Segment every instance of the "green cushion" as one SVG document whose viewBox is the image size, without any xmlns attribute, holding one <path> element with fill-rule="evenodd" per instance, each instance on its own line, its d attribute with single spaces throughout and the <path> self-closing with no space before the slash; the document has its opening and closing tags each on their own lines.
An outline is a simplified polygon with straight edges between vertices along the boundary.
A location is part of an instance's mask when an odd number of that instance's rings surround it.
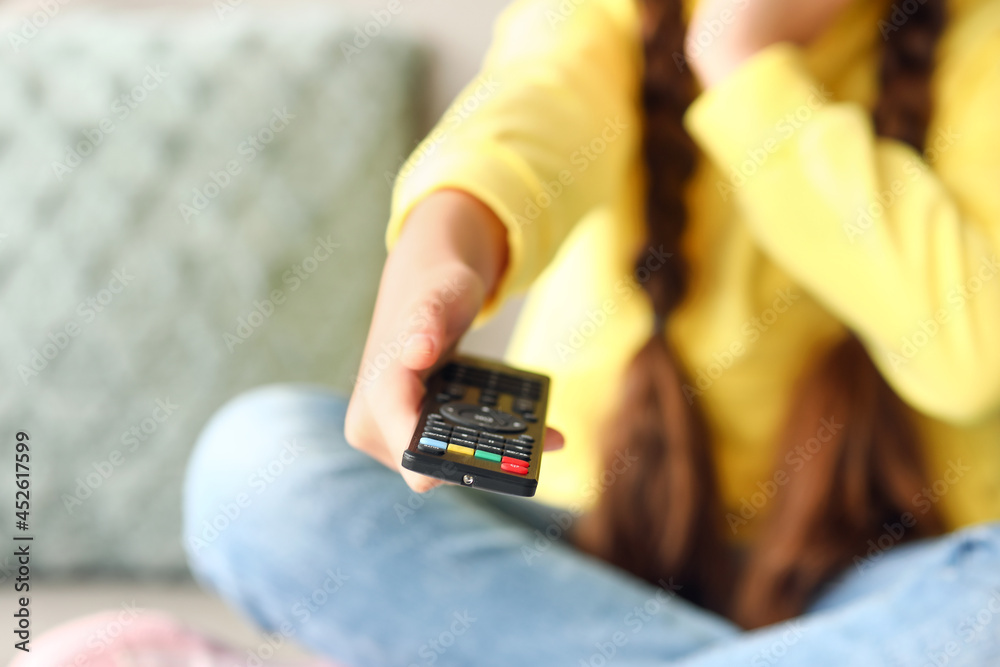
<svg viewBox="0 0 1000 667">
<path fill-rule="evenodd" d="M 348 62 L 340 45 L 352 41 L 356 22 L 331 9 L 255 10 L 244 4 L 221 21 L 211 9 L 198 13 L 123 13 L 65 12 L 16 49 L 0 49 L 0 360 L 0 409 L 9 438 L 17 428 L 29 431 L 32 441 L 31 533 L 36 536 L 33 573 L 105 572 L 166 575 L 185 571 L 180 534 L 180 489 L 187 456 L 200 428 L 222 403 L 244 389 L 273 381 L 313 381 L 349 391 L 365 335 L 384 253 L 382 240 L 390 193 L 388 179 L 415 142 L 422 60 L 412 43 L 382 34 Z M 3 521 L 0 538 L 9 542 L 12 521 Z"/>
</svg>

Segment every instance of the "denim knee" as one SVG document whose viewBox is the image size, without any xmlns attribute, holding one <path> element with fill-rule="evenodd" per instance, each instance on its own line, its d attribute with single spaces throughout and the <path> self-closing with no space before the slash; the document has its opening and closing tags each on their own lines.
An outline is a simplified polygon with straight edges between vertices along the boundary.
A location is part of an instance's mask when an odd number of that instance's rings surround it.
<svg viewBox="0 0 1000 667">
<path fill-rule="evenodd" d="M 302 462 L 316 456 L 316 441 L 323 442 L 323 456 L 360 456 L 343 439 L 343 419 L 347 400 L 320 388 L 297 385 L 271 385 L 249 391 L 230 400 L 211 419 L 200 434 L 188 463 L 183 493 L 184 515 L 183 541 L 191 570 L 203 583 L 212 583 L 237 552 L 240 558 L 253 557 L 240 547 L 242 534 L 280 528 L 266 525 L 268 521 L 280 522 L 284 492 L 301 485 L 302 477 L 310 473 L 310 465 Z M 305 437 L 318 432 L 324 434 L 318 438 Z"/>
<path fill-rule="evenodd" d="M 971 526 L 959 530 L 948 537 L 949 551 L 946 563 L 950 566 L 960 566 L 968 558 L 992 562 L 995 566 L 995 571 L 1000 573 L 1000 522 L 991 522 Z"/>
</svg>

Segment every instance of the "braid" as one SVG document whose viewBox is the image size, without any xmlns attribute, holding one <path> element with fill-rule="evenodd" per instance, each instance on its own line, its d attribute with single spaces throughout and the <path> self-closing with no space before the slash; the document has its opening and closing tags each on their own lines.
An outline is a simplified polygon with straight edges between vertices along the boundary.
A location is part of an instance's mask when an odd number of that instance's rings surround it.
<svg viewBox="0 0 1000 667">
<path fill-rule="evenodd" d="M 696 167 L 696 147 L 681 122 L 696 90 L 689 68 L 678 69 L 672 54 L 683 53 L 685 33 L 682 17 L 682 0 L 647 2 L 648 16 L 642 96 L 646 122 L 643 149 L 647 167 L 647 243 L 653 247 L 663 247 L 673 257 L 642 284 L 654 311 L 653 332 L 625 372 L 619 418 L 614 423 L 628 425 L 610 432 L 606 438 L 610 457 L 626 451 L 643 463 L 629 468 L 603 492 L 601 502 L 576 532 L 579 547 L 654 583 L 669 577 L 681 595 L 705 604 L 720 602 L 724 549 L 715 523 L 720 515 L 705 423 L 696 404 L 691 404 L 681 391 L 686 380 L 665 336 L 665 322 L 687 292 L 688 270 L 680 249 L 687 218 L 684 190 Z M 636 267 L 644 264 L 644 256 L 638 257 Z M 713 570 L 716 577 L 703 576 Z"/>
<path fill-rule="evenodd" d="M 927 131 L 933 106 L 930 82 L 933 73 L 935 48 L 946 22 L 944 0 L 928 0 L 896 31 L 888 33 L 880 69 L 880 94 L 873 113 L 876 132 L 881 136 L 897 139 L 910 145 L 920 152 L 924 150 Z"/>
<path fill-rule="evenodd" d="M 940 533 L 944 527 L 936 510 L 920 512 L 912 503 L 925 484 L 918 437 L 908 408 L 880 374 L 861 342 L 852 334 L 824 357 L 812 372 L 803 377 L 785 429 L 781 458 L 813 436 L 821 418 L 832 414 L 845 424 L 808 467 L 790 477 L 790 483 L 783 487 L 735 593 L 731 614 L 747 627 L 763 625 L 797 615 L 826 581 L 865 552 L 870 541 L 876 543 L 889 525 L 907 526 L 900 542 Z M 926 0 L 897 31 L 890 32 L 882 51 L 879 95 L 873 113 L 874 130 L 881 136 L 904 142 L 922 152 L 932 109 L 931 81 L 936 44 L 945 24 L 945 0 Z M 903 516 L 914 516 L 914 526 Z"/>
<path fill-rule="evenodd" d="M 684 189 L 696 166 L 696 150 L 693 141 L 682 126 L 683 116 L 694 95 L 695 84 L 689 69 L 677 70 L 672 54 L 683 52 L 685 34 L 681 13 L 682 0 L 669 0 L 658 4 L 659 13 L 645 42 L 645 70 L 642 88 L 642 100 L 646 121 L 643 150 L 651 181 L 647 189 L 648 243 L 654 247 L 663 246 L 675 251 L 672 260 L 655 277 L 644 284 L 659 328 L 669 313 L 682 300 L 687 284 L 687 266 L 679 250 L 687 216 Z M 637 266 L 644 260 L 640 256 Z"/>
<path fill-rule="evenodd" d="M 576 535 L 582 548 L 655 583 L 672 577 L 684 596 L 728 615 L 751 628 L 800 614 L 819 587 L 867 548 L 867 543 L 907 512 L 920 517 L 903 539 L 939 533 L 943 527 L 935 511 L 917 513 L 911 503 L 924 483 L 917 438 L 908 409 L 879 373 L 862 345 L 852 334 L 828 353 L 801 380 L 779 448 L 780 458 L 813 436 L 821 417 L 832 415 L 845 424 L 808 467 L 792 475 L 775 497 L 773 510 L 744 566 L 737 568 L 720 537 L 721 512 L 705 423 L 697 404 L 688 402 L 682 394 L 684 375 L 665 337 L 664 323 L 686 294 L 688 270 L 681 256 L 681 239 L 688 218 L 683 194 L 696 165 L 696 149 L 681 122 L 696 90 L 689 69 L 676 65 L 674 55 L 685 51 L 681 0 L 644 0 L 645 68 L 641 95 L 646 119 L 644 150 L 648 176 L 647 241 L 673 253 L 672 261 L 643 284 L 654 312 L 654 330 L 625 373 L 621 413 L 615 423 L 629 426 L 607 435 L 608 462 L 627 449 L 643 463 L 629 468 L 606 492 Z M 937 42 L 945 22 L 944 0 L 927 0 L 887 39 L 882 52 L 879 95 L 872 117 L 877 134 L 923 149 L 932 106 L 930 84 Z"/>
</svg>

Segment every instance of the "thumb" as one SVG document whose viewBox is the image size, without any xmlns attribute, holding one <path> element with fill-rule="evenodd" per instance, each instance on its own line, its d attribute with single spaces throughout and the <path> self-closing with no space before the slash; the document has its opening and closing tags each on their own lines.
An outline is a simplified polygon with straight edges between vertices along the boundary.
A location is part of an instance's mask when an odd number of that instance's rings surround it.
<svg viewBox="0 0 1000 667">
<path fill-rule="evenodd" d="M 402 364 L 411 370 L 420 371 L 431 367 L 438 359 L 442 348 L 441 337 L 427 332 L 418 332 L 410 335 L 404 345 L 401 357 Z"/>
<path fill-rule="evenodd" d="M 471 270 L 465 270 L 459 274 L 452 273 L 434 290 L 418 301 L 416 307 L 411 311 L 400 357 L 402 366 L 414 371 L 422 371 L 432 367 L 447 352 L 470 325 L 483 301 L 483 289 L 481 283 Z"/>
<path fill-rule="evenodd" d="M 446 333 L 446 326 L 444 308 L 442 303 L 429 300 L 420 304 L 411 320 L 408 335 L 404 341 L 400 359 L 403 366 L 415 371 L 422 371 L 434 365 L 440 357 L 443 349 L 447 348 Z"/>
</svg>

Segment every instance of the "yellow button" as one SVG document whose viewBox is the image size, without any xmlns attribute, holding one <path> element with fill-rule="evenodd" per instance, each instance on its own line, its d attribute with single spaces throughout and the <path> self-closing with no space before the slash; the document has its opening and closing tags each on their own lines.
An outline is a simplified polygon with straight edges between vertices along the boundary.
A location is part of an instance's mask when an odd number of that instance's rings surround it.
<svg viewBox="0 0 1000 667">
<path fill-rule="evenodd" d="M 447 450 L 449 452 L 461 454 L 469 456 L 474 456 L 475 450 L 471 448 L 464 446 L 457 445 L 453 443 L 449 443 Z"/>
</svg>

